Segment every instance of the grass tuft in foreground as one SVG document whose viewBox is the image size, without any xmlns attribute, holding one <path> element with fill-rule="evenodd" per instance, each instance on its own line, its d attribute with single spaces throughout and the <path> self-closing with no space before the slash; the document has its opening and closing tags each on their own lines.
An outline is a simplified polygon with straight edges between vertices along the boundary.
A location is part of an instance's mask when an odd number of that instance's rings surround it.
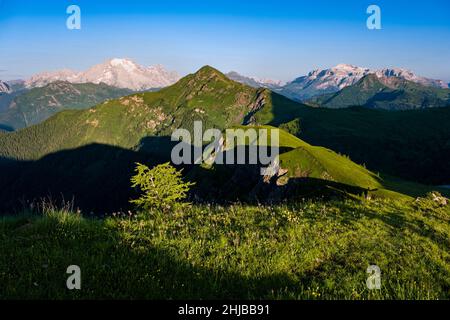
<svg viewBox="0 0 450 320">
<path fill-rule="evenodd" d="M 89 219 L 66 211 L 49 210 L 42 216 L 3 217 L 0 221 L 0 298 L 65 299 L 128 299 L 132 298 L 169 299 L 225 298 L 276 299 L 450 299 L 450 209 L 423 198 L 420 202 L 390 200 L 318 202 L 307 201 L 293 205 L 269 206 L 194 206 L 172 214 L 153 212 L 144 219 L 133 216 L 108 218 L 104 220 Z M 74 264 L 80 266 L 82 275 L 82 288 L 78 291 L 66 290 L 67 267 Z M 366 286 L 367 267 L 374 264 L 381 268 L 382 289 L 369 291 Z"/>
</svg>

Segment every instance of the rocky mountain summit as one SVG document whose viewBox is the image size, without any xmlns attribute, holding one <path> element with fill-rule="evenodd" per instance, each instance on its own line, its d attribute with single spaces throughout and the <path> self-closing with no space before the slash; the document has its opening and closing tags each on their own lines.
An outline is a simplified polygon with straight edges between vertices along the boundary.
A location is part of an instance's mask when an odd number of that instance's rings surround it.
<svg viewBox="0 0 450 320">
<path fill-rule="evenodd" d="M 140 65 L 129 59 L 122 59 L 114 58 L 97 65 L 93 66 L 87 70 L 82 72 L 76 72 L 69 69 L 65 69 L 53 72 L 45 72 L 34 75 L 26 81 L 27 88 L 42 87 L 50 83 L 57 81 L 64 81 L 72 83 L 91 83 L 98 84 L 103 83 L 114 87 L 128 89 L 136 91 L 141 91 L 169 86 L 179 80 L 179 75 L 175 72 L 169 72 L 162 65 L 148 66 L 150 67 Z"/>
</svg>

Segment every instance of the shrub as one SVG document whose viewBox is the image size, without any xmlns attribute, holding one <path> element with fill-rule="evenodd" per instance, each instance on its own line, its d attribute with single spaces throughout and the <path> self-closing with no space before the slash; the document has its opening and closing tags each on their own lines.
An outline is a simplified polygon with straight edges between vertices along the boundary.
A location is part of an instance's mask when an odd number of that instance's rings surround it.
<svg viewBox="0 0 450 320">
<path fill-rule="evenodd" d="M 299 136 L 299 135 L 301 132 L 301 126 L 299 118 L 294 120 L 283 124 L 282 123 L 279 127 L 292 134 L 292 135 Z"/>
<path fill-rule="evenodd" d="M 131 179 L 133 189 L 136 187 L 140 189 L 142 193 L 138 199 L 131 200 L 130 202 L 145 210 L 156 209 L 165 212 L 169 210 L 175 210 L 190 204 L 182 201 L 186 199 L 190 188 L 194 183 L 182 181 L 182 171 L 178 170 L 168 163 L 162 164 L 150 169 L 145 165 L 138 162 L 135 170 L 136 174 Z"/>
</svg>

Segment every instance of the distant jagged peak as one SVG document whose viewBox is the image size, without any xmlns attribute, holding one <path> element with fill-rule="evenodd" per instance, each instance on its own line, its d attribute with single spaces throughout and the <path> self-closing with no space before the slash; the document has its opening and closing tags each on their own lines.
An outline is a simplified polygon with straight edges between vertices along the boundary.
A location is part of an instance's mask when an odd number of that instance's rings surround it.
<svg viewBox="0 0 450 320">
<path fill-rule="evenodd" d="M 424 77 L 416 75 L 415 73 L 410 70 L 403 68 L 394 67 L 392 68 L 386 68 L 379 70 L 375 71 L 376 75 L 381 78 L 385 77 L 389 78 L 391 77 L 395 77 L 410 81 L 427 86 L 443 88 L 448 88 L 448 84 L 441 80 L 437 80 Z"/>
<path fill-rule="evenodd" d="M 272 89 L 274 88 L 278 88 L 284 85 L 285 84 L 283 81 L 270 79 L 266 78 L 250 77 L 241 75 L 241 74 L 235 71 L 232 71 L 228 73 L 227 72 L 226 76 L 231 79 L 238 82 L 248 85 L 255 88 L 259 88 L 259 87 Z"/>
</svg>

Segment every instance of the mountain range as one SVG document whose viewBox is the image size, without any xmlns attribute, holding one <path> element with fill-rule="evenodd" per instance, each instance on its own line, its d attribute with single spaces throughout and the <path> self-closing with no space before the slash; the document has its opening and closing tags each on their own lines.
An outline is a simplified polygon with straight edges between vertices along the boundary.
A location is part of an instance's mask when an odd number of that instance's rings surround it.
<svg viewBox="0 0 450 320">
<path fill-rule="evenodd" d="M 372 70 L 351 65 L 345 64 L 340 64 L 329 69 L 319 70 L 314 70 L 307 75 L 300 77 L 278 89 L 276 91 L 294 100 L 300 101 L 304 101 L 316 96 L 337 92 L 345 88 L 353 85 L 369 74 L 373 74 L 380 78 L 390 78 L 392 77 L 410 81 L 426 86 L 438 88 L 447 88 L 450 86 L 442 81 L 430 79 L 416 75 L 409 70 L 397 68 L 377 70 Z"/>
<path fill-rule="evenodd" d="M 396 77 L 426 86 L 440 88 L 448 88 L 449 84 L 442 81 L 419 76 L 409 70 L 400 68 L 386 68 L 378 70 L 373 70 L 348 64 L 339 64 L 328 69 L 317 69 L 286 83 L 276 80 L 245 76 L 233 71 L 225 75 L 233 80 L 257 88 L 268 88 L 297 101 L 303 101 L 319 95 L 338 92 L 344 88 L 355 84 L 364 77 L 370 74 L 374 74 L 379 77 Z M 148 67 L 142 66 L 129 59 L 114 58 L 94 66 L 83 72 L 77 72 L 67 69 L 51 72 L 44 72 L 34 75 L 25 81 L 24 85 L 29 88 L 40 87 L 55 81 L 65 81 L 73 83 L 104 83 L 108 85 L 138 91 L 167 87 L 181 78 L 176 72 L 169 72 L 162 65 L 157 65 Z M 10 81 L 7 85 L 11 87 L 23 85 L 19 81 L 13 85 Z"/>
<path fill-rule="evenodd" d="M 42 87 L 50 83 L 57 81 L 64 81 L 72 83 L 91 83 L 98 84 L 103 83 L 113 87 L 130 89 L 136 91 L 141 91 L 169 86 L 179 80 L 179 75 L 175 72 L 169 72 L 162 65 L 149 66 L 151 67 L 142 66 L 129 59 L 124 59 L 114 58 L 97 65 L 93 66 L 87 70 L 82 72 L 77 72 L 67 69 L 51 72 L 45 72 L 34 75 L 24 82 L 27 88 Z"/>
<path fill-rule="evenodd" d="M 226 74 L 229 78 L 256 88 L 268 88 L 289 98 L 296 101 L 302 101 L 309 105 L 330 108 L 345 108 L 353 106 L 362 106 L 370 108 L 392 110 L 404 110 L 437 107 L 445 107 L 450 106 L 450 90 L 447 84 L 440 80 L 435 80 L 418 76 L 408 70 L 397 68 L 377 70 L 372 70 L 345 64 L 341 64 L 329 69 L 312 71 L 306 76 L 300 77 L 293 81 L 284 85 L 275 81 L 261 81 L 256 78 L 249 78 L 234 72 Z"/>
<path fill-rule="evenodd" d="M 170 152 L 174 144 L 169 137 L 177 127 L 192 130 L 194 121 L 202 121 L 204 128 L 218 128 L 222 130 L 242 125 L 249 127 L 286 123 L 293 120 L 302 108 L 310 108 L 292 101 L 267 89 L 256 89 L 231 80 L 214 68 L 207 66 L 194 73 L 183 78 L 175 84 L 159 91 L 139 93 L 107 101 L 87 110 L 68 110 L 60 112 L 41 123 L 12 133 L 0 133 L 0 165 L 7 169 L 0 171 L 1 204 L 6 205 L 25 199 L 31 200 L 51 194 L 70 198 L 74 196 L 78 204 L 93 210 L 113 209 L 126 205 L 129 199 L 129 178 L 134 161 L 153 163 L 170 159 Z M 249 197 L 275 199 L 279 197 L 276 185 L 285 185 L 291 180 L 304 179 L 301 190 L 305 191 L 305 185 L 314 184 L 313 190 L 324 190 L 360 194 L 369 189 L 377 190 L 379 196 L 387 196 L 391 194 L 377 178 L 375 174 L 345 157 L 322 147 L 315 147 L 280 129 L 280 162 L 285 172 L 274 177 L 273 184 L 264 182 L 257 169 L 249 166 L 189 167 L 186 173 L 189 179 L 202 182 L 196 191 L 198 196 L 207 197 L 212 194 L 216 200 Z M 270 130 L 274 127 L 264 126 Z"/>
<path fill-rule="evenodd" d="M 421 182 L 443 184 L 450 176 L 447 164 L 450 159 L 450 108 L 435 108 L 417 111 L 393 112 L 363 108 L 331 109 L 310 107 L 291 100 L 266 88 L 254 88 L 231 80 L 216 69 L 207 66 L 183 78 L 173 85 L 155 92 L 143 92 L 105 101 L 90 109 L 62 111 L 39 124 L 10 133 L 0 133 L 0 165 L 5 167 L 1 170 L 0 189 L 4 189 L 0 203 L 6 204 L 23 199 L 35 199 L 50 194 L 74 197 L 88 208 L 107 209 L 124 208 L 130 197 L 128 184 L 134 162 L 156 163 L 169 160 L 173 144 L 169 135 L 177 128 L 192 130 L 194 121 L 202 121 L 204 128 L 218 128 L 222 130 L 235 126 L 281 128 L 281 166 L 286 172 L 275 178 L 274 185 L 263 183 L 256 168 L 245 166 L 186 167 L 186 177 L 199 182 L 198 196 L 215 195 L 215 201 L 233 196 L 251 195 L 269 198 L 277 197 L 277 187 L 298 181 L 303 191 L 316 192 L 317 184 L 329 191 L 359 194 L 371 188 L 377 196 L 386 197 L 400 193 L 416 195 L 420 187 L 376 174 L 375 170 L 392 175 Z M 331 150 L 351 156 L 347 158 Z M 315 186 L 311 191 L 308 186 L 310 182 Z M 369 169 L 357 164 L 366 164 Z"/>
<path fill-rule="evenodd" d="M 383 72 L 382 75 L 373 74 L 369 74 L 365 76 L 355 84 L 344 88 L 336 93 L 325 94 L 311 99 L 306 103 L 316 106 L 331 108 L 346 108 L 354 106 L 362 106 L 368 108 L 389 110 L 393 111 L 417 109 L 446 107 L 450 107 L 450 89 L 445 89 L 438 86 L 426 86 L 400 77 L 390 76 L 385 76 Z"/>
<path fill-rule="evenodd" d="M 419 76 L 408 70 L 400 68 L 387 68 L 379 70 L 373 70 L 347 64 L 339 64 L 328 69 L 317 69 L 286 83 L 277 80 L 265 79 L 244 76 L 234 71 L 227 73 L 226 76 L 235 81 L 257 88 L 268 88 L 296 101 L 305 101 L 317 96 L 337 92 L 347 87 L 355 84 L 364 77 L 370 74 L 374 74 L 380 78 L 389 78 L 394 77 L 417 83 L 426 86 L 438 88 L 448 88 L 449 84 L 442 81 Z M 51 72 L 43 72 L 32 76 L 25 81 L 18 81 L 5 83 L 13 90 L 24 86 L 28 88 L 41 87 L 55 81 L 65 81 L 73 83 L 101 83 L 120 88 L 125 88 L 136 91 L 141 91 L 166 87 L 176 82 L 181 77 L 175 72 L 169 72 L 162 65 L 157 65 L 148 67 L 142 66 L 129 59 L 114 58 L 94 66 L 83 72 L 77 72 L 67 69 Z"/>
<path fill-rule="evenodd" d="M 115 58 L 94 66 L 83 72 L 77 72 L 66 70 L 38 74 L 25 81 L 21 80 L 0 82 L 0 126 L 5 130 L 15 130 L 41 122 L 57 112 L 68 109 L 79 109 L 88 108 L 105 100 L 126 95 L 135 91 L 158 90 L 175 82 L 179 77 L 176 73 L 168 72 L 161 66 L 143 67 L 128 59 Z M 245 77 L 236 72 L 229 72 L 225 76 L 230 79 L 256 89 L 261 88 L 271 90 L 296 101 L 304 101 L 307 105 L 331 108 L 344 108 L 354 106 L 362 106 L 370 108 L 392 110 L 403 110 L 436 107 L 444 107 L 450 105 L 449 89 L 443 89 L 446 85 L 441 81 L 420 77 L 407 70 L 396 68 L 373 71 L 369 69 L 345 64 L 341 64 L 329 69 L 312 71 L 307 75 L 285 84 L 279 81 L 259 79 L 254 77 Z"/>
</svg>

